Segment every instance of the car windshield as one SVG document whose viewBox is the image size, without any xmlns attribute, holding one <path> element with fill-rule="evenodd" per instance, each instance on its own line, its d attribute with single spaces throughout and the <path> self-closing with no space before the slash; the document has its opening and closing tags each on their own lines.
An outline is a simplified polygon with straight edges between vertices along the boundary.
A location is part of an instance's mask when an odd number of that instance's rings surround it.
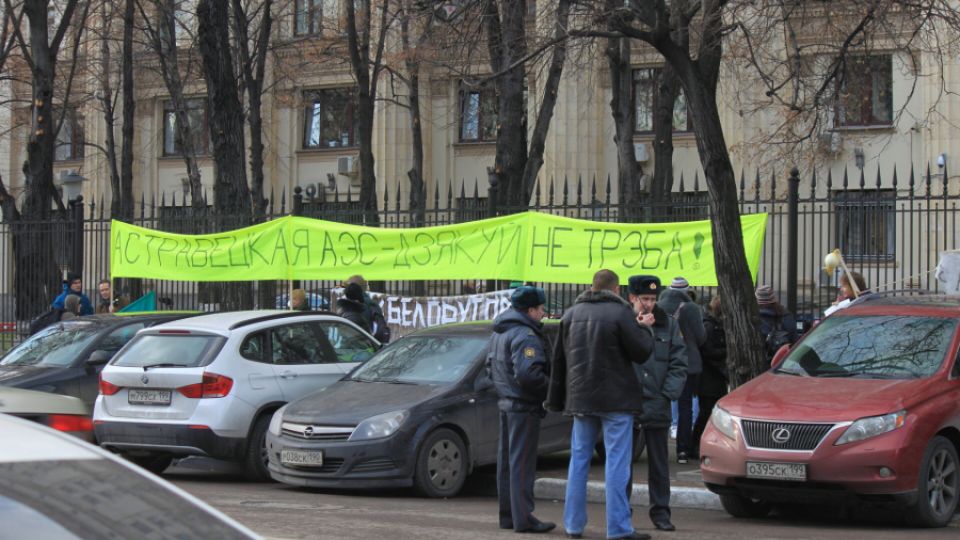
<svg viewBox="0 0 960 540">
<path fill-rule="evenodd" d="M 4 366 L 21 366 L 25 365 L 49 367 L 66 367 L 72 364 L 77 357 L 96 337 L 102 326 L 86 321 L 70 321 L 55 324 L 46 328 L 29 338 L 6 354 L 0 362 Z"/>
<path fill-rule="evenodd" d="M 393 343 L 378 353 L 366 363 L 352 373 L 351 380 L 366 382 L 385 382 L 423 384 L 437 384 L 454 382 L 465 375 L 487 343 L 488 339 L 482 336 L 470 337 L 452 336 L 424 335 L 406 337 Z"/>
<path fill-rule="evenodd" d="M 127 367 L 197 367 L 202 365 L 216 347 L 217 350 L 224 340 L 218 336 L 198 334 L 145 334 L 135 338 L 111 364 L 116 366 Z"/>
<path fill-rule="evenodd" d="M 957 321 L 951 318 L 884 315 L 886 316 L 856 316 L 828 318 L 822 323 L 794 349 L 776 371 L 780 373 L 818 377 L 839 377 L 885 379 L 910 379 L 927 377 L 936 372 L 943 362 L 948 347 L 957 327 Z"/>
</svg>

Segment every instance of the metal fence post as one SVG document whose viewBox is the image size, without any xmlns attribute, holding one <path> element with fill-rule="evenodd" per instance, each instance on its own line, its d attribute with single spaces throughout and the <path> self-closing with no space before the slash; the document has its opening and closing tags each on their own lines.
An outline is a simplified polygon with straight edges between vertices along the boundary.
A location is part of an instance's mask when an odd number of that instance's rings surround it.
<svg viewBox="0 0 960 540">
<path fill-rule="evenodd" d="M 499 177 L 498 173 L 494 167 L 487 167 L 488 181 L 488 197 L 487 201 L 488 207 L 488 217 L 497 217 L 498 211 Z M 486 291 L 490 292 L 498 289 L 498 285 L 496 280 L 486 280 Z"/>
<path fill-rule="evenodd" d="M 74 237 L 73 248 L 70 261 L 71 271 L 79 274 L 83 274 L 84 250 L 84 208 L 82 195 L 78 195 L 75 199 L 69 202 L 74 231 Z"/>
<path fill-rule="evenodd" d="M 291 216 L 301 216 L 303 212 L 303 188 L 298 185 L 293 189 L 293 201 L 291 207 Z M 292 290 L 301 288 L 302 284 L 300 280 L 293 280 L 291 284 L 290 289 L 288 292 L 288 300 L 292 303 Z M 309 298 L 308 301 L 308 306 L 309 304 Z"/>
<path fill-rule="evenodd" d="M 798 226 L 799 188 L 800 180 L 798 168 L 792 167 L 788 181 L 788 227 L 787 234 L 788 238 L 787 257 L 787 309 L 792 314 L 797 314 L 798 263 L 799 235 Z"/>
</svg>

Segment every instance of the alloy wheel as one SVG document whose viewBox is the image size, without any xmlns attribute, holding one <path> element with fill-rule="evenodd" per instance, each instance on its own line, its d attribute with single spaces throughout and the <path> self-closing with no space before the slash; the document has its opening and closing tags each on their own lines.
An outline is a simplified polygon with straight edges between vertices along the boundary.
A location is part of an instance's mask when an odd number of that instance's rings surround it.
<svg viewBox="0 0 960 540">
<path fill-rule="evenodd" d="M 931 460 L 928 470 L 927 491 L 927 499 L 931 510 L 939 516 L 955 508 L 958 491 L 958 466 L 951 453 L 946 449 L 942 448 L 936 452 Z"/>
</svg>

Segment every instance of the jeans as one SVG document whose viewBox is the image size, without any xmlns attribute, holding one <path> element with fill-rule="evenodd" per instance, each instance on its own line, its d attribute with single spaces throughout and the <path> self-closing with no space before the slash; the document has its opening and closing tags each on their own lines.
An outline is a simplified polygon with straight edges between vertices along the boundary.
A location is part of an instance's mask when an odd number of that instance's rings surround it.
<svg viewBox="0 0 960 540">
<path fill-rule="evenodd" d="M 606 451 L 605 479 L 607 534 L 608 539 L 618 538 L 630 535 L 634 532 L 626 489 L 629 480 L 632 454 L 633 415 L 628 413 L 600 413 L 593 415 L 574 415 L 571 448 L 571 454 L 564 512 L 564 526 L 568 534 L 582 534 L 587 524 L 586 501 L 586 487 L 591 459 L 597 439 L 598 432 L 602 429 Z"/>
</svg>

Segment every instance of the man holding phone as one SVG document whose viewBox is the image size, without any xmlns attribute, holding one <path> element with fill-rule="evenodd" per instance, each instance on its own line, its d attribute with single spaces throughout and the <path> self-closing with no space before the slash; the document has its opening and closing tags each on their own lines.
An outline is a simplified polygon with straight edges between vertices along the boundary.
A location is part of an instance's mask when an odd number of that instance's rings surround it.
<svg viewBox="0 0 960 540">
<path fill-rule="evenodd" d="M 629 277 L 628 285 L 629 300 L 637 314 L 638 321 L 653 315 L 654 320 L 652 327 L 655 339 L 655 347 L 645 362 L 633 364 L 642 389 L 643 412 L 638 418 L 644 433 L 648 455 L 648 480 L 650 505 L 649 516 L 657 530 L 671 531 L 676 530 L 670 519 L 670 486 L 668 448 L 669 429 L 672 421 L 671 401 L 678 399 L 683 390 L 687 375 L 687 357 L 683 338 L 679 330 L 678 323 L 656 303 L 662 288 L 660 280 L 656 276 L 641 275 Z M 627 487 L 629 494 L 632 490 L 632 475 Z"/>
</svg>

